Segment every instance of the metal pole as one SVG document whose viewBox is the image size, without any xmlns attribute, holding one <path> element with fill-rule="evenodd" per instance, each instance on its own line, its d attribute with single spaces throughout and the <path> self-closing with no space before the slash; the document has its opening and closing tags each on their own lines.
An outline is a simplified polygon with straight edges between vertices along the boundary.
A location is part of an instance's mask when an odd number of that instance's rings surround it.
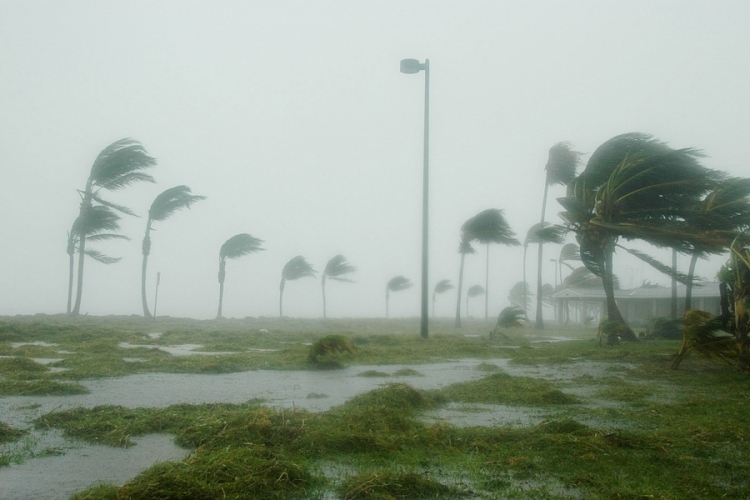
<svg viewBox="0 0 750 500">
<path fill-rule="evenodd" d="M 429 59 L 426 59 L 424 64 L 425 78 L 425 90 L 424 95 L 425 99 L 424 110 L 424 142 L 423 165 L 423 208 L 422 241 L 422 256 L 421 311 L 421 337 L 428 338 L 428 209 L 429 187 L 429 78 L 430 74 Z"/>
</svg>

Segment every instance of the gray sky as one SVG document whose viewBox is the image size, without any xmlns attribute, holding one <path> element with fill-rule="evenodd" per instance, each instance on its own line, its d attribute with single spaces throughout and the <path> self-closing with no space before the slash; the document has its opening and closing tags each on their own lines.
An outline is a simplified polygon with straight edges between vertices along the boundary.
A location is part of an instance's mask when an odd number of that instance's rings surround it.
<svg viewBox="0 0 750 500">
<path fill-rule="evenodd" d="M 443 277 L 458 282 L 458 231 L 464 220 L 489 207 L 502 208 L 520 240 L 539 218 L 548 148 L 565 139 L 587 154 L 613 135 L 635 131 L 649 133 L 675 147 L 696 147 L 707 153 L 706 166 L 747 176 L 745 145 L 750 133 L 749 76 L 750 3 L 743 1 L 350 1 L 70 1 L 0 0 L 0 164 L 3 188 L 0 207 L 3 240 L 0 294 L 0 314 L 59 313 L 65 310 L 67 279 L 66 231 L 78 213 L 79 196 L 99 150 L 122 137 L 137 138 L 158 161 L 155 185 L 138 185 L 108 196 L 144 215 L 156 194 L 182 183 L 208 199 L 154 227 L 148 299 L 152 302 L 155 272 L 162 272 L 158 313 L 207 319 L 216 315 L 218 252 L 223 241 L 243 231 L 265 240 L 265 252 L 228 262 L 224 312 L 231 317 L 277 315 L 280 269 L 293 255 L 304 254 L 320 272 L 328 259 L 340 252 L 359 268 L 353 284 L 331 283 L 327 286 L 329 316 L 382 316 L 386 280 L 400 273 L 419 283 L 420 260 L 423 76 L 399 73 L 400 58 L 431 59 L 431 286 Z M 140 313 L 140 246 L 146 219 L 127 218 L 122 229 L 133 241 L 100 244 L 96 247 L 123 260 L 112 267 L 87 261 L 82 311 L 97 315 Z M 522 248 L 491 247 L 491 315 L 508 305 L 507 290 L 522 277 Z M 323 307 L 319 280 L 307 279 L 287 284 L 284 312 L 291 316 L 319 316 Z M 667 284 L 667 280 L 619 254 L 614 269 L 626 287 L 646 279 Z M 392 315 L 415 316 L 419 314 L 419 285 L 391 297 Z M 467 259 L 466 286 L 484 282 L 484 251 Z M 554 283 L 552 263 L 560 247 L 545 246 L 545 281 Z M 551 189 L 547 219 L 555 221 L 563 188 Z M 440 296 L 438 315 L 453 314 L 456 294 Z M 714 276 L 719 259 L 699 266 L 704 277 Z M 536 249 L 530 250 L 527 281 L 534 282 Z M 476 299 L 471 315 L 483 313 L 483 300 Z"/>
</svg>

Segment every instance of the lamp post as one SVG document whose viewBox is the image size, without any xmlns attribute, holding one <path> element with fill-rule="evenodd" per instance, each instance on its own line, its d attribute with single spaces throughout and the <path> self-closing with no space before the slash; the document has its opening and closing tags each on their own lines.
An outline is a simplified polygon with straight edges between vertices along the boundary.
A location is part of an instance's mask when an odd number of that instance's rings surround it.
<svg viewBox="0 0 750 500">
<path fill-rule="evenodd" d="M 429 58 L 422 63 L 415 59 L 403 59 L 400 63 L 400 71 L 405 74 L 413 74 L 425 71 L 424 112 L 424 134 L 423 167 L 423 196 L 422 219 L 422 269 L 421 292 L 421 326 L 420 333 L 423 338 L 428 338 L 428 200 L 429 176 Z"/>
</svg>

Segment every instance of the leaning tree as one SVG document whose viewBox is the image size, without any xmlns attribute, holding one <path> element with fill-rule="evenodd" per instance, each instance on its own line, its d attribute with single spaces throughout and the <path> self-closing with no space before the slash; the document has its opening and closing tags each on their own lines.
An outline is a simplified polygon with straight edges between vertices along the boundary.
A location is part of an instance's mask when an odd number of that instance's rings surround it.
<svg viewBox="0 0 750 500">
<path fill-rule="evenodd" d="M 326 303 L 326 281 L 330 279 L 335 281 L 352 283 L 354 281 L 342 276 L 352 273 L 356 271 L 356 267 L 347 262 L 346 257 L 340 254 L 338 254 L 329 260 L 326 265 L 322 275 L 321 282 L 323 302 L 323 315 L 324 319 L 327 318 Z"/>
<path fill-rule="evenodd" d="M 226 273 L 226 263 L 228 259 L 236 259 L 246 255 L 264 250 L 261 246 L 263 240 L 254 237 L 246 233 L 240 233 L 230 238 L 221 246 L 219 254 L 219 269 L 218 273 L 219 289 L 219 302 L 218 306 L 217 319 L 221 319 L 224 293 L 224 285 Z"/>
<path fill-rule="evenodd" d="M 164 221 L 178 211 L 187 208 L 189 209 L 191 205 L 206 198 L 205 196 L 193 195 L 190 188 L 184 185 L 179 185 L 164 191 L 155 197 L 149 209 L 144 238 L 142 244 L 142 256 L 141 285 L 142 305 L 144 317 L 148 318 L 152 317 L 148 307 L 146 289 L 146 282 L 148 259 L 151 249 L 151 231 L 155 230 L 152 223 Z"/>
<path fill-rule="evenodd" d="M 283 295 L 286 282 L 300 279 L 306 277 L 315 277 L 315 271 L 310 263 L 302 256 L 298 255 L 287 262 L 283 268 L 279 288 L 279 318 L 283 317 Z"/>
<path fill-rule="evenodd" d="M 112 203 L 102 198 L 103 191 L 116 191 L 139 182 L 154 182 L 153 177 L 144 171 L 155 166 L 156 160 L 150 156 L 139 142 L 129 138 L 125 138 L 111 144 L 101 151 L 93 163 L 84 189 L 79 191 L 81 202 L 78 217 L 83 220 L 87 219 L 91 210 L 96 206 L 104 206 L 125 214 L 134 215 L 132 211 L 126 207 Z M 87 254 L 86 244 L 88 235 L 80 228 L 84 226 L 80 225 L 73 237 L 79 252 L 76 296 L 75 303 L 71 311 L 74 316 L 80 314 L 81 303 L 83 290 L 84 266 L 84 259 Z"/>
<path fill-rule="evenodd" d="M 386 287 L 385 293 L 386 307 L 386 318 L 389 318 L 389 305 L 390 293 L 402 291 L 412 287 L 413 283 L 408 279 L 403 276 L 399 275 L 392 278 L 387 282 Z"/>
<path fill-rule="evenodd" d="M 443 280 L 438 281 L 435 286 L 433 292 L 432 298 L 432 302 L 433 318 L 435 317 L 435 308 L 436 296 L 444 293 L 449 290 L 454 288 L 450 280 L 446 279 L 441 279 Z"/>
</svg>

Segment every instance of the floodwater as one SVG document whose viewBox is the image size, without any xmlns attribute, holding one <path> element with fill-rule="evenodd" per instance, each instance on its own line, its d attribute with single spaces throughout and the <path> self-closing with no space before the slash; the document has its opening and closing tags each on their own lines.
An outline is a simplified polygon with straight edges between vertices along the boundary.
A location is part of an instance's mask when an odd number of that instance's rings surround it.
<svg viewBox="0 0 750 500">
<path fill-rule="evenodd" d="M 492 364 L 512 374 L 560 379 L 569 379 L 585 373 L 601 375 L 606 366 L 590 363 L 573 363 L 552 368 L 508 366 L 508 359 L 464 359 L 423 365 L 357 366 L 341 370 L 321 371 L 287 371 L 263 370 L 216 375 L 151 373 L 81 382 L 91 393 L 83 395 L 42 397 L 32 396 L 4 397 L 0 399 L 0 420 L 15 427 L 29 429 L 30 437 L 2 448 L 7 453 L 10 447 L 28 447 L 36 457 L 19 464 L 0 468 L 0 500 L 50 499 L 67 498 L 75 492 L 98 483 L 122 484 L 157 462 L 182 459 L 190 452 L 173 445 L 171 436 L 153 435 L 134 439 L 137 445 L 127 449 L 88 445 L 62 436 L 56 431 L 38 431 L 31 429 L 34 419 L 50 412 L 103 405 L 118 405 L 126 407 L 163 407 L 180 403 L 197 404 L 215 402 L 240 403 L 257 398 L 265 400 L 268 406 L 323 411 L 343 403 L 354 396 L 392 382 L 405 382 L 419 389 L 433 389 L 460 382 L 479 379 L 487 375 L 486 371 L 476 369 L 479 364 Z M 543 412 L 496 405 L 473 405 L 452 405 L 424 416 L 427 421 L 445 421 L 458 425 L 532 425 L 544 419 Z M 414 375 L 397 376 L 397 372 L 405 368 L 416 370 Z M 389 376 L 358 376 L 367 371 L 383 372 Z"/>
</svg>

